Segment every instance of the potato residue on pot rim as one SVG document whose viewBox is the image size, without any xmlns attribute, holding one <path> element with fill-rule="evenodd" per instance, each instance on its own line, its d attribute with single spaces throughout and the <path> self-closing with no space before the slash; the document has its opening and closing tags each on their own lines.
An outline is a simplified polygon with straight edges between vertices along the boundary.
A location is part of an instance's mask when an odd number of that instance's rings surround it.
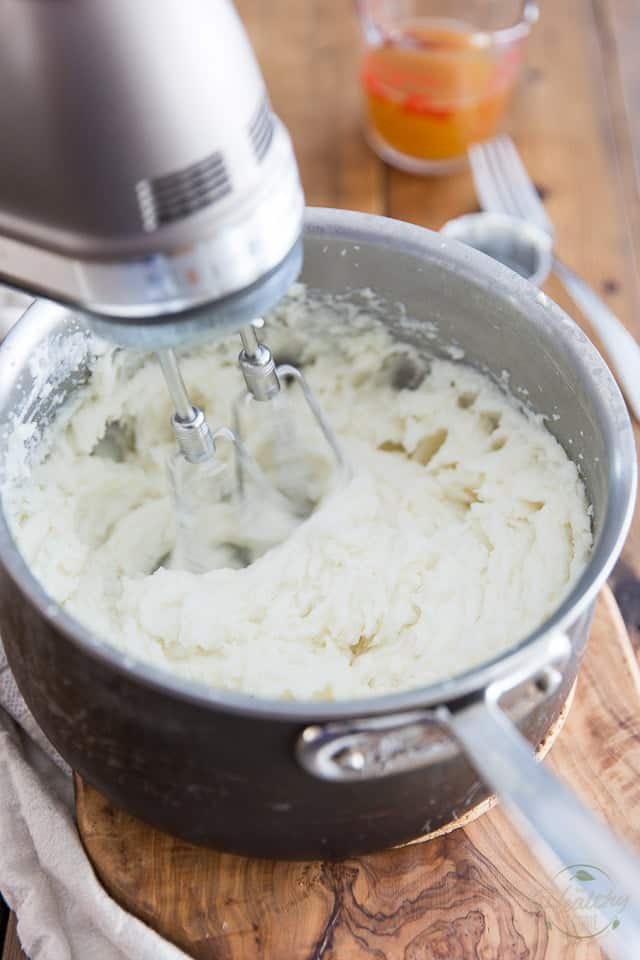
<svg viewBox="0 0 640 960">
<path fill-rule="evenodd" d="M 49 451 L 25 481 L 4 490 L 16 543 L 50 595 L 79 620 L 131 656 L 187 678 L 260 696 L 309 700 L 363 697 L 425 685 L 469 669 L 522 639 L 556 608 L 587 563 L 592 543 L 589 509 L 577 468 L 538 417 L 525 413 L 489 379 L 466 366 L 439 359 L 425 360 L 411 347 L 394 340 L 382 323 L 342 304 L 341 316 L 325 304 L 309 304 L 301 290 L 269 318 L 266 336 L 277 358 L 294 358 L 303 368 L 343 445 L 353 473 L 346 483 L 324 494 L 315 512 L 286 539 L 243 569 L 220 568 L 201 574 L 155 567 L 171 550 L 176 529 L 165 466 L 173 447 L 169 402 L 156 361 L 107 350 L 97 359 L 93 375 L 42 446 Z M 230 406 L 241 386 L 234 337 L 184 355 L 182 369 L 195 398 L 215 425 L 231 422 Z M 331 459 L 311 427 L 301 420 L 303 441 L 317 469 L 319 498 Z M 295 419 L 309 416 L 292 398 Z M 114 447 L 113 424 L 120 425 Z"/>
</svg>

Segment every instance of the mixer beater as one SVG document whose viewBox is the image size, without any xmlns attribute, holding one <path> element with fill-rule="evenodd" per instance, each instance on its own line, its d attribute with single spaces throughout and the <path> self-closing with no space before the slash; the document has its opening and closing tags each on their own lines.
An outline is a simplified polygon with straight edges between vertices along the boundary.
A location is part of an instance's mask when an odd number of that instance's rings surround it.
<svg viewBox="0 0 640 960">
<path fill-rule="evenodd" d="M 313 498 L 307 496 L 312 479 L 301 467 L 304 459 L 300 454 L 303 439 L 299 437 L 299 427 L 282 388 L 283 383 L 298 384 L 304 401 L 330 450 L 339 475 L 343 475 L 346 469 L 344 458 L 338 441 L 316 397 L 299 368 L 290 363 L 276 364 L 270 349 L 258 337 L 257 331 L 263 327 L 263 321 L 259 318 L 240 330 L 243 348 L 238 359 L 246 387 L 233 406 L 233 420 L 235 432 L 240 436 L 244 435 L 243 414 L 251 407 L 268 399 L 268 424 L 262 418 L 262 429 L 267 431 L 271 445 L 272 481 L 278 490 L 294 504 L 295 512 L 302 516 L 308 515 L 313 509 Z M 239 460 L 239 486 L 243 487 L 242 464 Z"/>
<path fill-rule="evenodd" d="M 339 468 L 344 469 L 345 463 L 339 443 L 315 396 L 302 372 L 290 363 L 276 365 L 270 350 L 266 345 L 258 340 L 256 329 L 263 326 L 263 319 L 258 319 L 240 330 L 243 348 L 239 356 L 239 364 L 244 377 L 247 389 L 240 399 L 261 401 L 272 399 L 281 393 L 281 379 L 291 379 L 299 384 L 305 399 L 333 454 Z"/>
<path fill-rule="evenodd" d="M 258 339 L 257 331 L 264 323 L 258 319 L 240 329 L 242 348 L 237 361 L 247 386 L 233 405 L 233 428 L 222 426 L 212 431 L 203 410 L 190 400 L 174 351 L 169 349 L 159 352 L 158 357 L 173 405 L 172 425 L 179 449 L 169 462 L 169 475 L 176 508 L 176 546 L 169 560 L 170 565 L 199 572 L 221 566 L 246 566 L 272 546 L 284 539 L 300 521 L 312 511 L 314 504 L 306 494 L 306 471 L 301 466 L 304 456 L 297 438 L 297 426 L 283 397 L 282 381 L 298 383 L 305 402 L 331 451 L 337 475 L 344 476 L 346 468 L 340 445 L 316 397 L 301 371 L 290 363 L 277 365 L 269 348 Z M 269 405 L 269 439 L 273 447 L 272 468 L 269 477 L 248 450 L 243 439 L 243 407 L 255 403 Z M 233 447 L 235 470 L 218 455 L 217 444 L 222 439 Z"/>
</svg>

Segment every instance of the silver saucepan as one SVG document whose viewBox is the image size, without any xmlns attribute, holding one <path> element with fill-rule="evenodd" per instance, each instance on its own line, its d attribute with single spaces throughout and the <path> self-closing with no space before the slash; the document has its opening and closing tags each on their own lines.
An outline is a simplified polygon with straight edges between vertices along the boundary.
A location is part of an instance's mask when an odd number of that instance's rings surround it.
<svg viewBox="0 0 640 960">
<path fill-rule="evenodd" d="M 395 336 L 436 354 L 456 344 L 464 350 L 464 361 L 500 376 L 507 369 L 513 387 L 526 392 L 550 430 L 580 464 L 593 509 L 595 546 L 589 566 L 559 609 L 539 629 L 505 653 L 478 668 L 425 688 L 365 700 L 319 703 L 266 701 L 181 680 L 128 657 L 73 619 L 46 595 L 18 552 L 0 511 L 0 626 L 10 663 L 23 695 L 43 730 L 70 765 L 114 802 L 155 825 L 196 842 L 251 855 L 291 858 L 341 857 L 400 843 L 446 824 L 495 791 L 539 839 L 537 849 L 549 864 L 597 863 L 631 893 L 640 888 L 635 860 L 533 757 L 531 745 L 540 743 L 558 716 L 576 677 L 585 646 L 595 598 L 622 547 L 633 509 L 636 475 L 632 430 L 621 395 L 603 360 L 575 324 L 537 289 L 483 254 L 413 225 L 356 213 L 315 209 L 306 214 L 304 280 L 312 289 L 337 296 L 336 310 L 370 286 L 388 305 L 383 317 Z M 84 323 L 65 308 L 40 301 L 19 321 L 0 351 L 0 405 L 3 423 L 32 418 L 43 426 L 57 414 L 52 396 L 72 394 L 90 376 L 89 361 L 71 358 L 50 371 L 58 389 L 36 398 L 29 361 L 34 347 L 48 337 L 65 338 Z M 640 913 L 629 905 L 621 928 L 640 942 Z M 7 436 L 0 437 L 0 469 L 6 462 Z"/>
</svg>

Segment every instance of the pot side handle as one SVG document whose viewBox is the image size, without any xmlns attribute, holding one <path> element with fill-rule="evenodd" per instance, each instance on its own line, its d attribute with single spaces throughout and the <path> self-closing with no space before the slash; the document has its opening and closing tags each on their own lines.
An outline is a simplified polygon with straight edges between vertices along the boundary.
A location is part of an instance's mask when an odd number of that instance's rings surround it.
<svg viewBox="0 0 640 960">
<path fill-rule="evenodd" d="M 543 764 L 536 761 L 532 747 L 501 709 L 499 701 L 504 689 L 502 683 L 487 686 L 484 697 L 454 710 L 444 706 L 437 709 L 438 718 L 459 742 L 482 779 L 500 798 L 509 815 L 547 872 L 553 876 L 568 868 L 591 865 L 608 876 L 612 889 L 624 905 L 617 918 L 597 907 L 601 920 L 597 929 L 602 931 L 602 941 L 611 960 L 628 960 L 636 956 L 640 938 L 640 861 L 599 818 L 589 811 L 567 787 Z"/>
</svg>

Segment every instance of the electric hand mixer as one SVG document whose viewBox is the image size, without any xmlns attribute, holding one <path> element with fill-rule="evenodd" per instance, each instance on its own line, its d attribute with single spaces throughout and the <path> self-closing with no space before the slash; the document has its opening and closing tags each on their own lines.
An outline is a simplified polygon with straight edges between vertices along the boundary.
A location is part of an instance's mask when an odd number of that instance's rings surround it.
<svg viewBox="0 0 640 960">
<path fill-rule="evenodd" d="M 342 462 L 338 444 L 301 372 L 289 365 L 279 369 L 267 346 L 258 339 L 256 319 L 280 300 L 300 270 L 303 197 L 289 135 L 271 110 L 259 68 L 233 5 L 227 0 L 155 0 L 151 3 L 128 0 L 43 2 L 39 0 L 5 0 L 0 5 L 0 129 L 6 132 L 0 157 L 0 280 L 30 293 L 66 303 L 87 315 L 96 331 L 119 346 L 158 353 L 174 407 L 173 427 L 183 461 L 190 464 L 213 463 L 218 438 L 230 439 L 238 453 L 238 478 L 260 475 L 236 432 L 227 427 L 211 431 L 204 413 L 189 400 L 173 349 L 201 338 L 240 332 L 243 346 L 238 360 L 249 397 L 266 404 L 279 395 L 282 376 L 295 378 L 337 461 Z"/>
</svg>

